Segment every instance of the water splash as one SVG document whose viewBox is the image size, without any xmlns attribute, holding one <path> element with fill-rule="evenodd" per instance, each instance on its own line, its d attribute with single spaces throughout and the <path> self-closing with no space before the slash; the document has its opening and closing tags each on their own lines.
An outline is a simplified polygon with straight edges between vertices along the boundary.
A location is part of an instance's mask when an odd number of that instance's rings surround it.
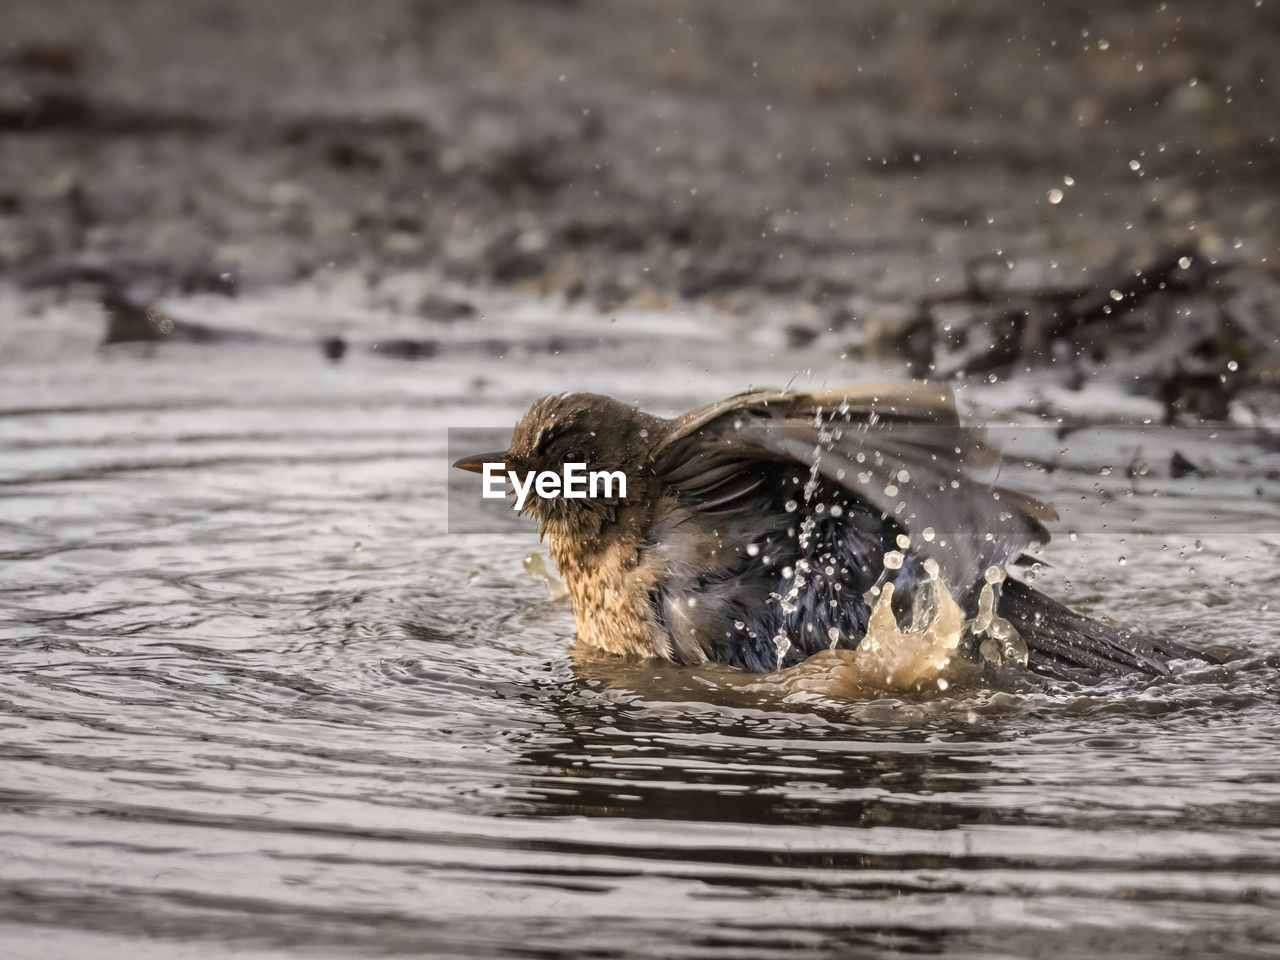
<svg viewBox="0 0 1280 960">
<path fill-rule="evenodd" d="M 898 544 L 902 549 L 885 552 L 881 576 L 865 596 L 871 608 L 866 631 L 855 650 L 836 650 L 840 635 L 832 630 L 830 648 L 785 671 L 780 666 L 790 643 L 783 633 L 773 639 L 780 653 L 778 671 L 760 680 L 758 684 L 790 694 L 813 694 L 857 699 L 871 692 L 897 691 L 948 690 L 959 663 L 970 663 L 960 650 L 968 639 L 975 643 L 980 661 L 993 666 L 1027 664 L 1027 646 L 1014 626 L 996 612 L 1006 572 L 998 565 L 986 569 L 975 616 L 970 619 L 954 597 L 935 559 L 926 559 L 919 565 L 925 580 L 914 593 L 906 625 L 901 624 L 893 606 L 896 586 L 893 580 L 908 562 L 904 552 L 911 544 L 904 536 Z"/>
<path fill-rule="evenodd" d="M 909 625 L 905 630 L 899 623 L 892 605 L 895 588 L 893 582 L 887 581 L 882 586 L 872 608 L 866 634 L 854 652 L 859 672 L 866 683 L 889 689 L 912 690 L 933 682 L 945 689 L 945 672 L 963 639 L 966 623 L 965 613 L 952 597 L 935 564 L 926 561 L 926 582 L 916 595 Z"/>
<path fill-rule="evenodd" d="M 1028 648 L 1013 624 L 996 613 L 1000 590 L 1006 578 L 1005 570 L 997 566 L 991 566 L 985 571 L 984 578 L 985 582 L 980 593 L 977 614 L 968 624 L 969 631 L 975 638 L 982 638 L 977 649 L 983 660 L 994 665 L 1007 664 L 1026 665 L 1028 657 Z"/>
<path fill-rule="evenodd" d="M 537 553 L 529 553 L 523 559 L 523 567 L 529 575 L 543 582 L 548 591 L 549 599 L 557 601 L 565 599 L 569 596 L 568 588 L 561 579 L 549 571 L 541 554 Z"/>
<path fill-rule="evenodd" d="M 800 525 L 797 542 L 802 554 L 793 567 L 784 570 L 784 577 L 790 577 L 790 584 L 786 592 L 777 598 L 784 620 L 798 610 L 803 590 L 808 582 L 811 565 L 806 556 L 811 542 L 816 520 L 812 514 L 805 517 Z M 790 638 L 783 629 L 772 638 L 776 653 L 776 670 L 781 670 L 792 645 Z"/>
<path fill-rule="evenodd" d="M 947 673 L 967 632 L 968 620 L 942 578 L 936 561 L 926 560 L 922 565 L 926 580 L 915 594 L 908 627 L 902 628 L 893 609 L 894 583 L 888 578 L 903 567 L 904 557 L 898 550 L 885 554 L 883 574 L 867 596 L 872 605 L 867 631 L 855 650 L 834 650 L 839 634 L 831 636 L 833 648 L 815 655 L 795 667 L 769 675 L 756 683 L 762 688 L 776 689 L 785 694 L 807 694 L 855 698 L 870 691 L 935 689 L 946 690 L 949 685 Z"/>
</svg>

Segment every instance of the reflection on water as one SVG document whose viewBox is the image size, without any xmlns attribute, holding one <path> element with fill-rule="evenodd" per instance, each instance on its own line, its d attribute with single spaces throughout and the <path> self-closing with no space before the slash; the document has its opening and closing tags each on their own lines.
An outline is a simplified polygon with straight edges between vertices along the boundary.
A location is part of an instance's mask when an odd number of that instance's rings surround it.
<svg viewBox="0 0 1280 960">
<path fill-rule="evenodd" d="M 1264 955 L 1280 934 L 1280 730 L 1275 711 L 1278 527 L 1212 537 L 1203 512 L 1232 508 L 1212 497 L 1150 504 L 1156 523 L 1055 541 L 1039 585 L 1078 604 L 1191 637 L 1235 658 L 1224 666 L 1186 664 L 1169 679 L 1082 688 L 960 683 L 943 696 L 853 702 L 772 694 L 729 672 L 570 657 L 571 617 L 523 567 L 535 537 L 444 535 L 445 428 L 507 423 L 535 393 L 595 387 L 669 411 L 755 383 L 787 380 L 796 361 L 698 341 L 656 344 L 626 371 L 566 358 L 501 370 L 432 361 L 411 365 L 367 356 L 331 366 L 318 354 L 187 347 L 99 352 L 86 314 L 69 307 L 26 324 L 0 381 L 0 727 L 0 924 L 12 955 L 196 956 L 234 947 L 247 955 L 553 955 L 587 949 L 618 956 L 920 955 Z M 815 378 L 850 378 L 849 368 L 816 366 Z M 1171 508 L 1195 534 L 1167 534 Z M 1049 481 L 1073 491 L 1069 469 Z"/>
</svg>

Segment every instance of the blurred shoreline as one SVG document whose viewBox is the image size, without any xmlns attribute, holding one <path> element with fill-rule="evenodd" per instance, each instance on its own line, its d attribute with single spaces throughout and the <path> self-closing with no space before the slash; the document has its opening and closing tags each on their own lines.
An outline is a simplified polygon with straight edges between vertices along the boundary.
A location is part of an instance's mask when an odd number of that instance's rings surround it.
<svg viewBox="0 0 1280 960">
<path fill-rule="evenodd" d="M 0 19 L 8 43 L 0 60 L 0 271 L 20 287 L 65 291 L 85 281 L 142 303 L 172 293 L 241 291 L 356 271 L 373 290 L 386 275 L 419 271 L 448 286 L 509 288 L 588 304 L 605 316 L 616 309 L 679 310 L 692 304 L 753 317 L 801 345 L 825 335 L 918 375 L 984 372 L 1055 360 L 1026 303 L 1044 292 L 1106 296 L 1115 280 L 1184 250 L 1197 258 L 1197 301 L 1171 301 L 1118 337 L 1106 325 L 1060 349 L 1077 379 L 1107 368 L 1148 381 L 1146 393 L 1187 393 L 1185 378 L 1214 380 L 1231 360 L 1273 390 L 1280 295 L 1280 150 L 1273 127 L 1280 18 L 1273 4 L 1120 3 L 1107 5 L 917 4 L 536 2 L 459 4 L 389 0 L 365 4 L 207 0 L 179 5 L 123 0 L 114 3 L 8 4 Z M 392 307 L 424 319 L 478 322 L 456 298 L 431 296 Z M 979 360 L 947 365 L 956 325 L 978 346 Z M 1152 338 L 1169 336 L 1170 350 L 1143 358 Z"/>
</svg>

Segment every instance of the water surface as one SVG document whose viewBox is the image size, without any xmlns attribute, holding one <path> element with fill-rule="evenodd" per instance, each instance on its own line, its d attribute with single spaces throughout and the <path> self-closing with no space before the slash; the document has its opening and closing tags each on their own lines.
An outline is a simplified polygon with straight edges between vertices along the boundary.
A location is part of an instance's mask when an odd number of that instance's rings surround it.
<svg viewBox="0 0 1280 960">
<path fill-rule="evenodd" d="M 1134 957 L 1273 955 L 1280 937 L 1280 728 L 1274 700 L 1280 662 L 1274 450 L 1244 446 L 1204 454 L 1217 473 L 1180 488 L 1154 467 L 1149 489 L 1083 459 L 1041 479 L 1060 500 L 1094 489 L 1115 512 L 1061 523 L 1037 585 L 1075 604 L 1200 642 L 1231 657 L 1225 666 L 1184 664 L 1167 680 L 840 703 L 741 697 L 714 675 L 659 664 L 575 663 L 569 654 L 572 618 L 521 565 L 536 536 L 448 534 L 445 520 L 446 428 L 509 423 L 540 392 L 596 388 L 667 413 L 757 384 L 842 382 L 867 374 L 828 351 L 784 352 L 754 335 L 671 315 L 623 316 L 614 323 L 509 298 L 488 303 L 488 333 L 511 341 L 496 350 L 442 329 L 428 332 L 454 344 L 433 359 L 407 364 L 358 348 L 404 331 L 353 293 L 287 293 L 236 303 L 178 300 L 173 309 L 281 336 L 282 342 L 205 347 L 175 344 L 98 347 L 102 322 L 93 305 L 5 302 L 0 364 L 0 932 L 6 956 L 408 955 L 766 957 L 778 955 Z M 1016 412 L 1040 387 L 1004 384 L 965 397 L 972 407 Z M 310 346 L 316 330 L 349 336 L 355 348 L 337 365 Z M 1056 402 L 1117 409 L 1118 393 L 1043 391 Z M 547 331 L 600 338 L 599 348 L 559 351 L 540 339 Z"/>
</svg>

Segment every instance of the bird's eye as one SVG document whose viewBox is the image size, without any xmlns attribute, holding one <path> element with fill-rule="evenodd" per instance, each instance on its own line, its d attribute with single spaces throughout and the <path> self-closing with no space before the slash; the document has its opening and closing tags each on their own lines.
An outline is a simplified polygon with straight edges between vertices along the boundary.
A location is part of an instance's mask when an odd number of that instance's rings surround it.
<svg viewBox="0 0 1280 960">
<path fill-rule="evenodd" d="M 564 462 L 583 462 L 585 457 L 578 451 L 574 450 L 567 452 L 564 456 Z"/>
</svg>

